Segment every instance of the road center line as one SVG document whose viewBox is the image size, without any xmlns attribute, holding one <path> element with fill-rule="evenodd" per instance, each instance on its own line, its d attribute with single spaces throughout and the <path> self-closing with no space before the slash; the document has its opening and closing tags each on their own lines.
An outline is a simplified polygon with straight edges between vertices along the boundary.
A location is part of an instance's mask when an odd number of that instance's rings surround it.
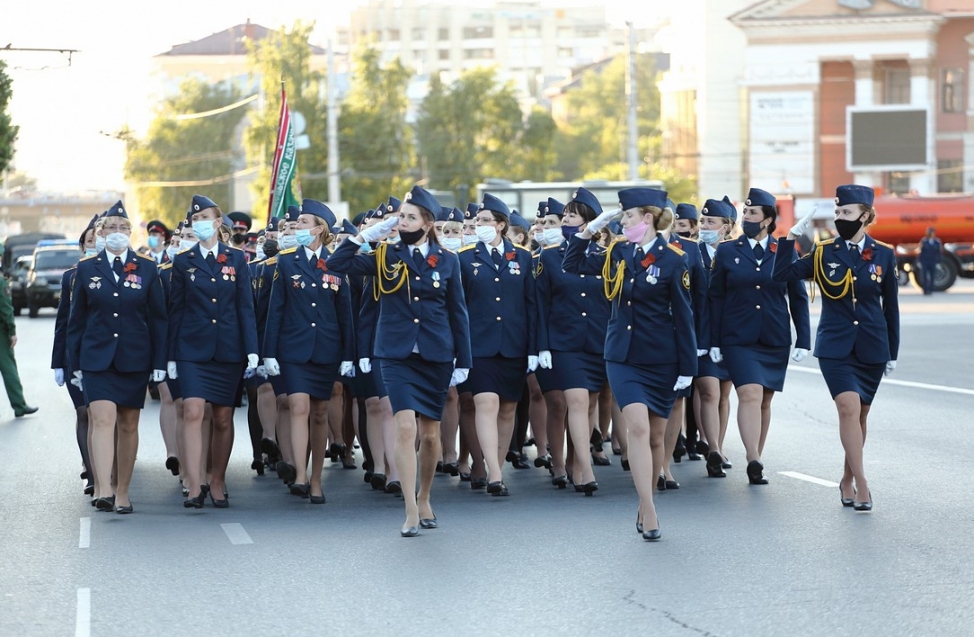
<svg viewBox="0 0 974 637">
<path fill-rule="evenodd" d="M 839 486 L 838 483 L 811 476 L 797 472 L 787 471 L 777 472 L 781 475 L 792 478 L 808 482 L 822 486 L 832 488 Z"/>
<path fill-rule="evenodd" d="M 77 591 L 77 609 L 75 637 L 90 637 L 91 601 L 91 588 L 79 588 Z"/>
<path fill-rule="evenodd" d="M 974 396 L 974 389 L 963 388 L 909 381 L 900 380 L 887 378 L 883 378 L 882 384 L 889 384 L 898 386 L 946 392 Z M 788 371 L 794 371 L 821 375 L 820 369 L 814 368 L 793 366 L 789 366 Z"/>
<path fill-rule="evenodd" d="M 90 541 L 91 517 L 82 517 L 80 520 L 79 548 L 90 548 Z"/>
<path fill-rule="evenodd" d="M 239 523 L 223 523 L 221 526 L 231 543 L 235 545 L 253 544 L 253 541 L 249 535 Z"/>
</svg>

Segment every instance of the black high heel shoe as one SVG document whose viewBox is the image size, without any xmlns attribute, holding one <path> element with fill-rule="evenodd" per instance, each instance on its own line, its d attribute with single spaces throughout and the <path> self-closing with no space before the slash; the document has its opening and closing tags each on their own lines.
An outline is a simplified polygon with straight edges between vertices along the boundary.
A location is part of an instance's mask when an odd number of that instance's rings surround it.
<svg viewBox="0 0 974 637">
<path fill-rule="evenodd" d="M 640 520 L 640 515 L 638 510 L 637 509 L 637 513 L 636 528 L 637 534 L 642 534 L 644 530 L 642 522 Z"/>
<path fill-rule="evenodd" d="M 295 482 L 297 476 L 296 469 L 293 465 L 282 460 L 276 464 L 276 468 L 278 476 L 284 483 L 289 485 Z"/>
<path fill-rule="evenodd" d="M 664 475 L 658 476 L 656 487 L 660 491 L 665 491 L 667 487 L 665 477 Z"/>
<path fill-rule="evenodd" d="M 871 496 L 871 492 L 867 492 L 867 501 L 861 502 L 854 502 L 853 507 L 855 511 L 864 512 L 868 512 L 872 510 L 873 506 Z"/>
<path fill-rule="evenodd" d="M 426 529 L 433 529 L 438 528 L 438 521 L 434 512 L 432 518 L 421 518 L 419 523 L 421 528 Z"/>
<path fill-rule="evenodd" d="M 708 476 L 712 478 L 721 478 L 726 477 L 726 474 L 722 467 L 722 459 L 719 452 L 713 451 L 708 456 L 706 466 Z"/>
<path fill-rule="evenodd" d="M 680 434 L 672 455 L 674 463 L 681 463 L 683 457 L 687 451 L 685 441 L 686 440 L 684 435 Z"/>
<path fill-rule="evenodd" d="M 644 530 L 642 534 L 643 539 L 649 541 L 658 541 L 661 537 L 661 533 L 659 529 L 653 529 L 651 530 Z"/>
<path fill-rule="evenodd" d="M 289 486 L 289 492 L 293 495 L 298 496 L 302 498 L 308 498 L 310 495 L 310 483 L 304 484 L 294 483 Z"/>
<path fill-rule="evenodd" d="M 840 483 L 839 487 L 840 495 L 840 501 L 843 507 L 850 507 L 850 508 L 854 507 L 854 498 L 845 498 L 842 491 L 842 487 Z"/>
<path fill-rule="evenodd" d="M 628 472 L 632 471 L 631 470 L 630 463 L 628 459 L 621 459 L 621 464 L 623 471 Z"/>
<path fill-rule="evenodd" d="M 114 495 L 110 497 L 100 497 L 95 500 L 95 506 L 98 511 L 114 511 L 115 501 Z"/>
<path fill-rule="evenodd" d="M 408 527 L 403 527 L 400 532 L 402 537 L 415 537 L 419 535 L 419 531 L 418 527 L 414 526 Z"/>
<path fill-rule="evenodd" d="M 175 476 L 179 475 L 180 464 L 178 458 L 174 456 L 169 456 L 165 463 L 166 468 L 171 471 L 172 475 Z"/>
<path fill-rule="evenodd" d="M 183 503 L 184 508 L 188 508 L 203 509 L 205 501 L 205 495 L 201 492 L 199 495 L 193 498 L 187 498 Z"/>
<path fill-rule="evenodd" d="M 342 443 L 332 443 L 329 447 L 329 455 L 332 462 L 337 462 L 344 457 L 347 449 L 346 445 Z"/>
<path fill-rule="evenodd" d="M 443 469 L 443 473 L 448 474 L 453 477 L 460 475 L 459 471 L 459 467 L 458 463 L 454 462 L 455 463 L 448 463 L 444 464 Z"/>
<path fill-rule="evenodd" d="M 90 483 L 84 487 L 83 491 L 85 495 L 92 495 L 94 492 L 94 484 Z"/>
<path fill-rule="evenodd" d="M 748 463 L 746 470 L 750 485 L 765 485 L 769 483 L 763 472 L 763 465 L 760 461 L 754 460 Z"/>
<path fill-rule="evenodd" d="M 436 473 L 444 473 L 444 464 L 442 461 L 438 461 L 436 465 L 435 472 Z"/>
<path fill-rule="evenodd" d="M 318 496 L 314 495 L 310 495 L 309 498 L 311 504 L 326 504 L 326 498 L 324 494 Z"/>
<path fill-rule="evenodd" d="M 281 455 L 280 448 L 276 441 L 268 438 L 262 438 L 260 443 L 261 449 L 269 458 L 279 459 Z"/>
<path fill-rule="evenodd" d="M 487 486 L 487 478 L 479 478 L 475 479 L 471 478 L 470 481 L 470 486 L 471 490 L 476 490 L 485 489 Z"/>
<path fill-rule="evenodd" d="M 262 459 L 255 459 L 252 461 L 251 468 L 253 470 L 255 470 L 258 476 L 264 476 L 264 464 Z"/>
<path fill-rule="evenodd" d="M 402 496 L 402 489 L 400 481 L 392 481 L 387 484 L 385 488 L 385 492 L 390 494 L 394 494 L 397 496 Z"/>
<path fill-rule="evenodd" d="M 561 476 L 555 477 L 551 480 L 553 486 L 555 486 L 559 489 L 566 489 L 568 484 L 568 479 L 566 474 Z"/>
<path fill-rule="evenodd" d="M 379 491 L 384 491 L 386 486 L 386 476 L 381 473 L 374 473 L 371 477 L 370 484 L 372 489 Z"/>
<path fill-rule="evenodd" d="M 586 497 L 591 497 L 598 488 L 598 482 L 594 481 L 587 483 L 582 486 L 583 492 Z"/>
<path fill-rule="evenodd" d="M 551 469 L 551 459 L 550 455 L 545 454 L 547 455 L 539 456 L 534 460 L 534 466 L 537 468 L 544 468 Z"/>
<path fill-rule="evenodd" d="M 118 514 L 130 514 L 134 512 L 133 506 L 131 504 L 126 506 L 116 506 L 114 511 Z"/>
<path fill-rule="evenodd" d="M 220 499 L 216 499 L 213 494 L 212 490 L 210 490 L 209 495 L 211 502 L 215 508 L 229 508 L 229 502 L 228 498 Z"/>
</svg>

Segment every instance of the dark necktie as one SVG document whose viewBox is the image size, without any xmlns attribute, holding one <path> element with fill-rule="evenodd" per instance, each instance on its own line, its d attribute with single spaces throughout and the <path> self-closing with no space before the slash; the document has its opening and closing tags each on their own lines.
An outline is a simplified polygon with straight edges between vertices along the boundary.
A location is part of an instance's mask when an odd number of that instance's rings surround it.
<svg viewBox="0 0 974 637">
<path fill-rule="evenodd" d="M 215 257 L 213 253 L 214 252 L 211 252 L 207 254 L 206 259 L 208 265 L 211 269 L 214 267 L 215 261 Z"/>
<path fill-rule="evenodd" d="M 860 255 L 859 252 L 859 248 L 857 244 L 851 243 L 849 246 L 850 253 L 853 259 L 858 259 Z"/>
<path fill-rule="evenodd" d="M 313 253 L 312 253 L 309 259 L 310 266 L 314 269 L 318 267 L 319 258 Z"/>
<path fill-rule="evenodd" d="M 760 243 L 756 243 L 753 249 L 754 255 L 756 259 L 760 261 L 763 258 L 765 250 Z"/>
<path fill-rule="evenodd" d="M 414 248 L 413 253 L 413 259 L 415 266 L 417 270 L 421 268 L 423 260 L 422 251 L 418 248 Z"/>
<path fill-rule="evenodd" d="M 120 256 L 115 256 L 113 264 L 113 271 L 119 278 L 123 278 L 123 265 Z"/>
<path fill-rule="evenodd" d="M 502 257 L 499 251 L 492 249 L 491 251 L 491 255 L 497 269 L 499 270 L 502 264 Z"/>
</svg>

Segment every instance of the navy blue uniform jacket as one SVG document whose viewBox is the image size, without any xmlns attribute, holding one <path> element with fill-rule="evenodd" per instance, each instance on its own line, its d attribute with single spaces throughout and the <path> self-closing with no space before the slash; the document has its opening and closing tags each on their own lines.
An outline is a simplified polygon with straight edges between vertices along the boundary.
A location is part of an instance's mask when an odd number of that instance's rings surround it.
<svg viewBox="0 0 974 637">
<path fill-rule="evenodd" d="M 574 274 L 565 272 L 562 265 L 567 248 L 567 242 L 545 248 L 541 253 L 536 283 L 539 319 L 538 324 L 538 350 L 581 352 L 600 355 L 604 353 L 607 326 L 611 311 L 610 305 L 604 294 L 603 280 L 601 275 Z M 591 242 L 588 247 L 589 254 L 596 254 L 604 257 L 605 250 L 595 242 Z"/>
<path fill-rule="evenodd" d="M 471 369 L 470 329 L 457 256 L 435 244 L 430 244 L 428 257 L 417 268 L 407 246 L 400 244 L 387 244 L 384 263 L 379 263 L 379 251 L 359 255 L 359 244 L 346 239 L 326 261 L 329 270 L 350 275 L 377 276 L 380 268 L 385 272 L 396 271 L 393 282 L 382 281 L 383 290 L 395 287 L 404 267 L 407 281 L 394 293 L 381 295 L 375 335 L 374 357 L 396 360 L 408 359 L 417 343 L 420 357 L 432 362 L 456 362 L 456 368 Z M 435 265 L 431 265 L 430 257 L 434 257 Z"/>
<path fill-rule="evenodd" d="M 129 249 L 124 267 L 128 269 L 115 281 L 112 265 L 114 256 L 103 251 L 78 263 L 71 295 L 67 340 L 68 368 L 73 371 L 105 371 L 113 367 L 118 372 L 136 372 L 166 369 L 167 314 L 163 290 L 155 261 Z"/>
<path fill-rule="evenodd" d="M 177 254 L 172 267 L 169 336 L 169 360 L 175 361 L 240 363 L 246 361 L 247 354 L 258 354 L 256 323 L 250 271 L 243 251 L 221 244 L 217 244 L 219 254 L 226 259 L 225 263 L 214 262 L 212 269 L 203 257 L 198 243 L 190 250 Z"/>
<path fill-rule="evenodd" d="M 611 275 L 615 275 L 619 264 L 623 264 L 623 283 L 620 294 L 611 302 L 612 312 L 608 323 L 604 354 L 607 361 L 640 365 L 676 364 L 680 376 L 695 376 L 697 372 L 696 342 L 690 296 L 690 281 L 684 253 L 658 236 L 649 249 L 655 260 L 648 266 L 642 265 L 646 257 L 641 248 L 628 241 L 618 241 L 604 254 L 587 254 L 587 241 L 575 235 L 570 241 L 562 266 L 568 272 L 601 276 L 606 259 L 611 259 Z M 654 276 L 656 284 L 649 281 L 649 268 L 656 268 Z"/>
<path fill-rule="evenodd" d="M 773 274 L 776 281 L 794 281 L 813 278 L 814 251 L 822 250 L 827 279 L 842 280 L 851 268 L 853 275 L 853 290 L 841 299 L 834 300 L 822 295 L 822 312 L 817 331 L 814 355 L 821 358 L 843 359 L 853 352 L 860 362 L 868 364 L 878 364 L 897 359 L 900 340 L 898 301 L 898 284 L 896 278 L 896 259 L 892 248 L 866 235 L 862 255 L 853 255 L 842 238 L 816 244 L 811 252 L 798 261 L 793 260 L 795 242 L 783 239 L 779 243 L 778 257 L 782 260 L 776 264 Z M 834 296 L 837 290 L 829 290 Z"/>
<path fill-rule="evenodd" d="M 691 289 L 691 305 L 693 310 L 695 331 L 697 342 L 697 349 L 709 349 L 710 330 L 708 294 L 709 290 L 709 274 L 705 268 L 700 246 L 694 241 L 677 236 L 672 234 L 669 242 L 684 251 L 690 277 Z"/>
</svg>

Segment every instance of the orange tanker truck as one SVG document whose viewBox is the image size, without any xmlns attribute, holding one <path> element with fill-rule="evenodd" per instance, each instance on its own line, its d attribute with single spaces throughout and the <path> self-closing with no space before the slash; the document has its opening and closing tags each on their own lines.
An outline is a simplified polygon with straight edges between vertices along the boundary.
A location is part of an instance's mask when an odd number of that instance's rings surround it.
<svg viewBox="0 0 974 637">
<path fill-rule="evenodd" d="M 894 246 L 900 271 L 919 284 L 919 244 L 928 227 L 933 227 L 943 244 L 944 254 L 935 277 L 935 289 L 941 291 L 951 288 L 958 276 L 974 277 L 974 196 L 884 196 L 875 197 L 874 205 L 877 211 L 877 221 L 868 231 L 870 236 Z M 780 218 L 777 234 L 785 234 L 794 221 L 795 201 L 787 196 L 778 198 Z M 832 211 L 820 207 L 815 219 L 832 219 Z"/>
</svg>

